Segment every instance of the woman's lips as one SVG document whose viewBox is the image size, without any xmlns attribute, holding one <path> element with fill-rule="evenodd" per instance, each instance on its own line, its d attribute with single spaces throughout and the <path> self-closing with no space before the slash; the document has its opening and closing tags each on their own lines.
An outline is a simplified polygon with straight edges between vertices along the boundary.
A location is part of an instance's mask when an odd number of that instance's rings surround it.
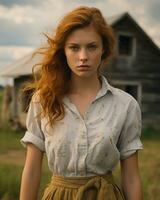
<svg viewBox="0 0 160 200">
<path fill-rule="evenodd" d="M 84 70 L 85 71 L 89 70 L 90 66 L 88 65 L 81 65 L 77 67 L 79 70 Z"/>
</svg>

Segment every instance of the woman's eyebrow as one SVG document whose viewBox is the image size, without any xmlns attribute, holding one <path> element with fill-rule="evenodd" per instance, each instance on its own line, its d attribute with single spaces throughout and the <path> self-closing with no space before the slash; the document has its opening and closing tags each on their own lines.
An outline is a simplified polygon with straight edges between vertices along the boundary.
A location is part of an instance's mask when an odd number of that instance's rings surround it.
<svg viewBox="0 0 160 200">
<path fill-rule="evenodd" d="M 91 45 L 99 43 L 96 41 L 92 41 L 94 42 L 90 42 L 85 45 Z M 72 43 L 67 43 L 67 45 L 81 45 L 79 43 L 75 43 L 71 42 Z"/>
<path fill-rule="evenodd" d="M 67 45 L 80 45 L 77 43 L 67 43 Z"/>
<path fill-rule="evenodd" d="M 93 45 L 99 43 L 96 41 L 92 42 L 91 42 L 86 45 Z"/>
</svg>

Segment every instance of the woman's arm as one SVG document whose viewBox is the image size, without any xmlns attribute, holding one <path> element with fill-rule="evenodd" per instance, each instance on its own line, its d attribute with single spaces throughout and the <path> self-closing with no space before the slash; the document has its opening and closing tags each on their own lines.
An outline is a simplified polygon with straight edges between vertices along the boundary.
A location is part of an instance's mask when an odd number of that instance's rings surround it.
<svg viewBox="0 0 160 200">
<path fill-rule="evenodd" d="M 38 149 L 37 147 L 30 143 L 28 143 L 27 146 L 27 153 L 25 165 L 23 170 L 21 183 L 20 196 L 20 200 L 37 200 L 38 196 L 38 192 L 40 183 L 41 171 L 43 155 L 43 152 Z"/>
<path fill-rule="evenodd" d="M 138 162 L 138 152 L 136 152 L 128 158 L 123 160 L 121 160 L 121 169 L 122 183 L 122 187 L 124 194 L 126 200 L 141 200 L 143 199 L 141 183 L 139 171 Z"/>
</svg>

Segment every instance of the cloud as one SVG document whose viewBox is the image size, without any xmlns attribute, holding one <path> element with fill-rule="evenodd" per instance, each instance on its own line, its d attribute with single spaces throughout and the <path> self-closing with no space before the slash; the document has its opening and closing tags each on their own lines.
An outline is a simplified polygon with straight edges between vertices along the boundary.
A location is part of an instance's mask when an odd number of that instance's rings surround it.
<svg viewBox="0 0 160 200">
<path fill-rule="evenodd" d="M 27 6 L 21 7 L 23 6 L 15 6 L 11 8 L 3 7 L 5 6 L 0 6 L 0 27 L 2 27 L 0 30 L 0 45 L 11 45 L 32 46 L 38 46 L 40 43 L 41 37 L 41 33 L 46 31 L 45 30 L 45 23 L 43 20 L 42 9 L 38 10 L 37 8 L 36 12 L 34 7 Z"/>
<path fill-rule="evenodd" d="M 151 4 L 149 8 L 149 9 L 151 13 L 152 18 L 155 20 L 160 20 L 160 2 L 156 2 L 155 4 Z"/>
<path fill-rule="evenodd" d="M 43 38 L 41 34 L 43 32 L 50 31 L 54 28 L 65 13 L 80 5 L 94 6 L 100 8 L 105 17 L 113 16 L 120 13 L 128 11 L 146 32 L 147 31 L 152 38 L 156 38 L 156 42 L 159 38 L 159 33 L 157 33 L 157 26 L 159 23 L 160 14 L 159 16 L 159 4 L 158 0 L 153 0 L 152 2 L 149 0 L 143 0 L 139 1 L 137 0 L 133 1 L 125 0 L 91 0 L 93 1 L 76 0 L 78 1 L 68 0 L 66 4 L 66 0 L 58 0 L 60 1 L 52 0 L 40 1 L 37 7 L 37 1 L 33 0 L 33 4 L 31 0 L 14 0 L 12 1 L 0 1 L 0 26 L 3 27 L 0 31 L 0 35 L 2 32 L 2 36 L 0 38 L 0 44 L 19 45 L 38 45 Z M 4 36 L 7 35 L 7 37 Z"/>
<path fill-rule="evenodd" d="M 9 20 L 8 19 L 2 20 L 1 18 L 0 22 L 0 26 L 4 28 L 0 29 L 0 45 L 9 45 L 26 46 L 38 46 L 40 43 L 41 29 L 41 25 L 37 26 L 37 27 L 31 24 L 16 25 Z"/>
<path fill-rule="evenodd" d="M 0 5 L 0 19 L 6 19 L 10 20 L 14 23 L 18 24 L 27 23 L 32 23 L 34 19 L 31 17 L 30 16 L 28 11 L 32 10 L 30 6 L 25 6 L 23 7 L 15 5 L 14 7 L 10 8 Z"/>
<path fill-rule="evenodd" d="M 30 47 L 22 46 L 24 47 L 12 46 L 0 46 L 0 68 L 1 68 L 7 65 L 20 58 L 32 51 L 35 48 Z"/>
<path fill-rule="evenodd" d="M 40 5 L 40 0 L 1 0 L 0 3 L 2 5 L 6 6 L 7 7 L 11 7 L 15 5 L 23 5 L 21 6 L 26 5 L 35 5 L 33 6 L 37 5 L 36 6 Z"/>
</svg>

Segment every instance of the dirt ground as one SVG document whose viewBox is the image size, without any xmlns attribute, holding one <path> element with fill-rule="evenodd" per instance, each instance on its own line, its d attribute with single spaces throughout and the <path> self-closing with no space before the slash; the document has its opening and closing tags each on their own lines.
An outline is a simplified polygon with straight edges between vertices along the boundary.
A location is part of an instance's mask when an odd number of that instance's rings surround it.
<svg viewBox="0 0 160 200">
<path fill-rule="evenodd" d="M 19 150 L 13 150 L 9 151 L 4 153 L 5 154 L 0 154 L 0 162 L 8 164 L 10 163 L 18 165 L 24 165 L 25 159 L 25 151 Z"/>
</svg>

